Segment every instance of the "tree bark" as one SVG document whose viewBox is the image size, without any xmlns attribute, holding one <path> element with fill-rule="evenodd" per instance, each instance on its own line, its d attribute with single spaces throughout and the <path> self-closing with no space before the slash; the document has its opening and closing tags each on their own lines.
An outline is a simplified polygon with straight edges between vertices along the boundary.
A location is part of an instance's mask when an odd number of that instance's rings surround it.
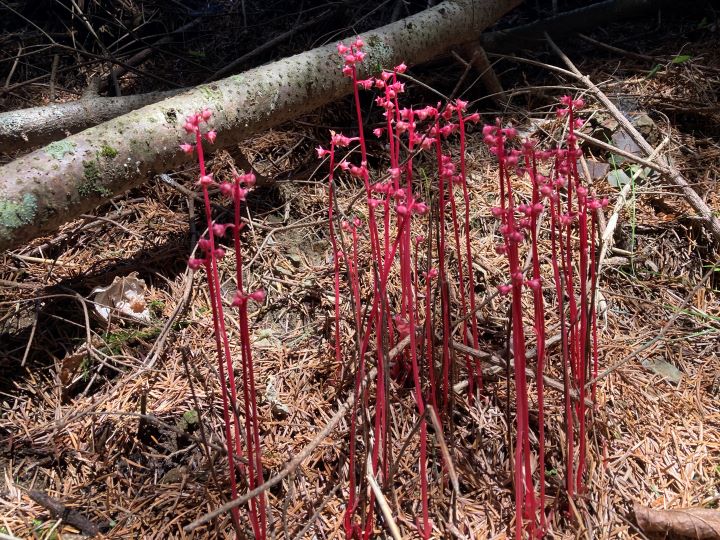
<svg viewBox="0 0 720 540">
<path fill-rule="evenodd" d="M 183 128 L 185 115 L 206 107 L 213 111 L 212 127 L 218 131 L 216 146 L 229 146 L 255 133 L 293 118 L 350 93 L 353 84 L 340 73 L 341 62 L 333 43 L 226 79 L 198 87 L 185 93 L 135 111 L 39 149 L 0 168 L 0 250 L 10 249 L 52 230 L 111 197 L 138 185 L 150 177 L 188 161 L 188 157 L 179 151 L 178 145 L 188 140 Z M 450 48 L 475 39 L 480 32 L 517 4 L 521 0 L 448 0 L 419 14 L 361 35 L 366 43 L 365 69 L 373 73 L 403 62 L 417 64 L 447 52 Z"/>
<path fill-rule="evenodd" d="M 118 97 L 89 96 L 74 101 L 16 110 L 0 114 L 0 149 L 6 153 L 22 150 L 61 139 L 90 127 L 112 119 L 142 107 L 179 94 L 183 90 L 173 90 Z"/>
</svg>

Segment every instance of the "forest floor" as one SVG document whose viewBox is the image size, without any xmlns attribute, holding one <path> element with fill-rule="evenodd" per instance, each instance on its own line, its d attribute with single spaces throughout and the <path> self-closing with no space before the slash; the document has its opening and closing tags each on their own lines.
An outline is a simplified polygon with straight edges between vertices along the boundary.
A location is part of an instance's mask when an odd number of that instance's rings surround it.
<svg viewBox="0 0 720 540">
<path fill-rule="evenodd" d="M 222 419 L 211 312 L 203 275 L 186 268 L 204 220 L 195 182 L 197 168 L 188 167 L 157 178 L 16 251 L 0 255 L 0 533 L 20 538 L 77 538 L 79 514 L 101 528 L 106 538 L 230 538 L 234 534 L 228 513 L 188 535 L 182 528 L 227 501 Z M 548 391 L 546 404 L 548 514 L 552 536 L 562 538 L 643 538 L 631 512 L 635 503 L 656 509 L 718 508 L 720 497 L 720 277 L 717 252 L 682 196 L 653 172 L 641 171 L 619 206 L 617 227 L 599 278 L 600 368 L 596 405 L 590 418 L 586 489 L 567 506 L 563 490 L 563 402 L 560 392 Z M 245 265 L 248 290 L 264 287 L 268 300 L 251 309 L 251 340 L 255 360 L 265 479 L 273 477 L 319 433 L 351 391 L 334 358 L 333 264 L 327 225 L 327 171 L 313 149 L 326 144 L 329 129 L 351 133 L 354 123 L 352 102 L 346 99 L 213 155 L 209 166 L 219 179 L 248 162 L 263 180 L 248 199 Z M 583 37 L 557 39 L 558 44 L 629 117 L 642 122 L 646 138 L 674 161 L 713 210 L 720 213 L 720 35 L 717 14 L 708 9 L 680 16 L 657 16 L 612 24 Z M 510 458 L 506 376 L 488 364 L 483 390 L 472 404 L 460 388 L 455 396 L 450 452 L 460 480 L 460 496 L 452 496 L 437 455 L 430 466 L 433 538 L 510 538 L 515 517 Z M 408 82 L 407 103 L 437 102 L 430 88 L 449 96 L 454 90 L 490 123 L 497 115 L 523 133 L 552 141 L 561 127 L 551 109 L 563 93 L 584 94 L 584 89 L 542 67 L 491 56 L 495 70 L 507 92 L 502 107 L 486 97 L 475 73 L 450 57 L 410 70 L 423 85 Z M 274 538 L 342 538 L 347 475 L 349 417 L 344 419 L 298 468 L 267 492 Z M 502 256 L 496 255 L 497 225 L 490 210 L 497 200 L 496 164 L 477 129 L 469 133 L 467 150 L 478 302 L 489 297 L 508 272 Z M 392 454 L 397 459 L 391 501 L 403 537 L 417 538 L 414 524 L 420 508 L 415 403 L 406 377 L 391 379 Z M 144 321 L 97 315 L 94 288 L 137 275 L 148 313 Z M 594 192 L 610 198 L 609 218 L 627 174 L 639 171 L 590 146 L 585 147 Z M 480 310 L 481 350 L 504 356 L 508 299 L 495 297 Z M 632 150 L 607 112 L 587 94 L 586 125 Z M 3 110 L 49 103 L 49 87 L 28 85 L 4 97 Z M 275 52 L 281 57 L 329 38 L 317 29 Z M 349 208 L 361 187 L 347 179 L 338 188 L 338 207 Z M 234 272 L 228 256 L 220 267 L 224 296 L 234 293 Z M 542 46 L 515 54 L 559 66 L 561 62 Z M 363 24 L 385 24 L 392 11 L 378 1 Z M 158 89 L 155 82 L 131 74 L 126 81 L 128 92 Z M 556 345 L 549 347 L 548 376 L 562 380 Z M 354 348 L 354 326 L 349 315 L 342 320 L 344 348 Z M 64 506 L 60 521 L 37 491 Z M 155 74 L 173 73 L 167 56 L 159 57 Z M 228 316 L 230 341 L 237 350 L 239 326 Z M 75 99 L 69 81 L 57 98 Z M 202 71 L 178 83 L 201 81 Z M 198 46 L 189 38 L 177 48 Z M 218 47 L 231 60 L 231 46 Z M 558 317 L 548 312 L 548 329 Z M 465 379 L 459 366 L 454 383 Z"/>
</svg>

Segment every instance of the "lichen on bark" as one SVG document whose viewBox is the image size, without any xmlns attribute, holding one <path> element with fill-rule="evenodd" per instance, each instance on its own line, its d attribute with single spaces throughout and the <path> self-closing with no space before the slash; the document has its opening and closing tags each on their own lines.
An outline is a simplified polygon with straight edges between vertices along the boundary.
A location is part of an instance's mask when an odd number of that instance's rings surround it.
<svg viewBox="0 0 720 540">
<path fill-rule="evenodd" d="M 0 198 L 0 237 L 11 237 L 9 229 L 15 229 L 32 223 L 37 213 L 38 208 L 37 199 L 34 194 L 25 193 L 20 201 L 15 201 L 8 199 Z"/>
</svg>

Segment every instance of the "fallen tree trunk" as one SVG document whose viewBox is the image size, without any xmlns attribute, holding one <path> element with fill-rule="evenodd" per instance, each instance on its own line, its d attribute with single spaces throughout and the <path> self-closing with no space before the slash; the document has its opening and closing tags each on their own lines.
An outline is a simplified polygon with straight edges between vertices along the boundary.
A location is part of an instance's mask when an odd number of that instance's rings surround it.
<svg viewBox="0 0 720 540">
<path fill-rule="evenodd" d="M 10 249 L 30 240 L 91 209 L 111 197 L 138 185 L 149 177 L 179 165 L 188 158 L 177 149 L 179 144 L 187 140 L 183 127 L 185 115 L 205 107 L 214 110 L 212 127 L 218 131 L 217 146 L 222 147 L 236 143 L 252 134 L 283 122 L 350 93 L 353 85 L 340 72 L 341 62 L 332 44 L 200 87 L 104 123 L 30 153 L 0 168 L 0 250 Z M 449 0 L 419 14 L 364 34 L 367 56 L 364 65 L 374 72 L 383 67 L 391 67 L 402 62 L 418 64 L 446 52 L 452 47 L 476 39 L 480 32 L 521 0 Z"/>
<path fill-rule="evenodd" d="M 165 99 L 173 94 L 153 93 L 119 98 L 94 97 L 84 103 L 72 102 L 0 113 L 0 148 L 5 152 L 19 151 L 58 140 L 146 105 Z M 543 32 L 548 31 L 555 35 L 564 35 L 595 28 L 599 25 L 641 14 L 659 6 L 657 0 L 605 0 L 599 3 L 566 12 L 529 24 L 509 29 L 482 34 L 478 43 L 489 52 L 502 52 L 545 45 Z M 225 73 L 230 69 L 301 29 L 300 25 L 234 61 L 215 74 L 214 78 Z M 154 49 L 145 49 L 126 61 L 126 65 L 137 66 L 148 58 Z M 128 70 L 122 66 L 116 66 L 113 71 L 117 78 Z M 174 31 L 171 35 L 185 30 L 198 23 L 198 19 Z M 108 88 L 110 77 L 101 81 L 100 92 Z M 153 44 L 157 46 L 167 42 L 168 36 Z M 502 89 L 491 87 L 487 90 L 491 94 Z M 318 19 L 314 19 L 307 24 L 316 24 Z M 319 19 L 328 16 L 326 11 Z M 477 71 L 486 72 L 484 68 Z"/>
<path fill-rule="evenodd" d="M 75 101 L 21 109 L 0 114 L 0 148 L 4 152 L 11 152 L 55 141 L 148 105 L 178 94 L 183 90 L 164 91 L 118 97 L 89 96 Z"/>
</svg>

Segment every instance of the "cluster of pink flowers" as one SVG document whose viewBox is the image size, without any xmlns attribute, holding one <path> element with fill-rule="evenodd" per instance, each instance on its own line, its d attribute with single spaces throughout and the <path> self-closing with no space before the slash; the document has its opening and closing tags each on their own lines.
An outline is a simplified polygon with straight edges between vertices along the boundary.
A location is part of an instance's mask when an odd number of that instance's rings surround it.
<svg viewBox="0 0 720 540">
<path fill-rule="evenodd" d="M 213 143 L 215 142 L 218 133 L 214 130 L 208 130 L 203 135 L 200 124 L 209 122 L 212 116 L 212 112 L 206 108 L 201 111 L 187 116 L 183 127 L 186 132 L 194 135 L 198 134 L 204 137 L 208 142 Z M 179 148 L 185 153 L 192 154 L 195 150 L 195 144 L 189 143 L 182 143 Z"/>
</svg>

